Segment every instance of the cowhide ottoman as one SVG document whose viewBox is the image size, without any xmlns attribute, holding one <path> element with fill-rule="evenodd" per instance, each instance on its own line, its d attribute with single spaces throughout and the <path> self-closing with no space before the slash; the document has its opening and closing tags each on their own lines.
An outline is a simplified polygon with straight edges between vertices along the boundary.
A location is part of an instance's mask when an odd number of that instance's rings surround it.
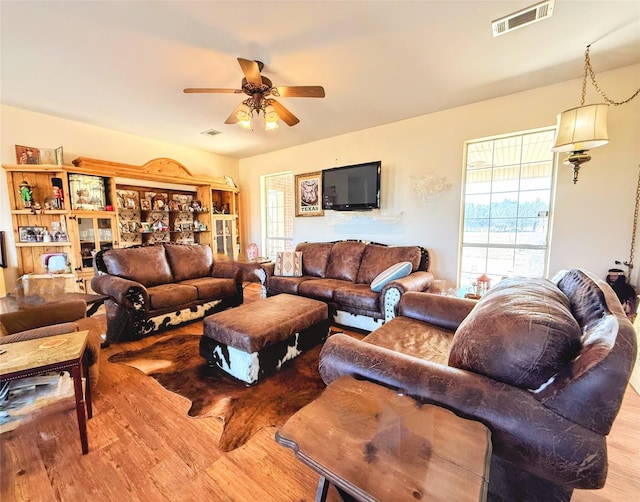
<svg viewBox="0 0 640 502">
<path fill-rule="evenodd" d="M 327 305 L 323 302 L 294 295 L 281 294 L 213 314 L 204 319 L 204 332 L 200 342 L 200 353 L 209 363 L 214 364 L 234 377 L 250 384 L 256 383 L 264 377 L 273 374 L 286 362 L 324 341 L 328 334 L 330 324 Z"/>
</svg>

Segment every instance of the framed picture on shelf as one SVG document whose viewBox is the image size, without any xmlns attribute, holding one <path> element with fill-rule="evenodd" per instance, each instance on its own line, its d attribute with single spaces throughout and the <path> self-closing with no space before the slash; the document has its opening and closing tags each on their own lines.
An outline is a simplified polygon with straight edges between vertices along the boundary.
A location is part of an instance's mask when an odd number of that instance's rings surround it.
<svg viewBox="0 0 640 502">
<path fill-rule="evenodd" d="M 141 224 L 142 232 L 144 233 L 148 233 L 152 232 L 151 222 L 142 222 Z"/>
<path fill-rule="evenodd" d="M 72 210 L 105 211 L 106 207 L 106 201 L 105 182 L 103 177 L 78 174 L 69 174 L 68 178 L 69 180 L 71 207 Z"/>
<path fill-rule="evenodd" d="M 56 154 L 55 149 L 41 148 L 39 151 L 39 163 L 45 165 L 56 165 Z"/>
<path fill-rule="evenodd" d="M 46 231 L 46 227 L 38 226 L 18 226 L 19 239 L 20 243 L 28 243 L 43 242 L 44 235 Z"/>
<path fill-rule="evenodd" d="M 63 166 L 63 147 L 61 146 L 55 149 L 55 154 L 56 164 L 61 166 L 62 164 Z"/>
<path fill-rule="evenodd" d="M 26 165 L 36 165 L 40 163 L 39 158 L 39 149 L 32 147 L 17 145 L 15 146 L 16 152 L 16 158 L 17 164 Z"/>
<path fill-rule="evenodd" d="M 138 209 L 139 201 L 139 194 L 136 190 L 132 190 L 116 189 L 117 200 L 117 204 L 119 209 L 129 209 L 134 210 Z"/>
<path fill-rule="evenodd" d="M 295 175 L 295 216 L 324 216 L 324 211 L 322 210 L 321 199 L 322 192 L 321 187 L 322 179 L 321 172 L 314 172 L 299 175 Z"/>
</svg>

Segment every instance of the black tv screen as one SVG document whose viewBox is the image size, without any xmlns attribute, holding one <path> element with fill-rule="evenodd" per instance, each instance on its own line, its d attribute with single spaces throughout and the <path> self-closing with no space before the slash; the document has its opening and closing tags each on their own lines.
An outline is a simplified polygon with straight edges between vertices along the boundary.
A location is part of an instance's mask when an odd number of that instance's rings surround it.
<svg viewBox="0 0 640 502">
<path fill-rule="evenodd" d="M 374 161 L 360 164 L 327 169 L 322 171 L 322 206 L 324 210 L 366 210 L 380 208 L 380 187 L 381 161 Z"/>
</svg>

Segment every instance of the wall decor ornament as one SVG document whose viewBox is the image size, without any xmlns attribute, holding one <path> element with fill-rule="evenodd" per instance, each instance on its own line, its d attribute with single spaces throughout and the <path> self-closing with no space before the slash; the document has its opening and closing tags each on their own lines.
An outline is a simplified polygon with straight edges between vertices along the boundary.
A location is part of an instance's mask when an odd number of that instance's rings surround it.
<svg viewBox="0 0 640 502">
<path fill-rule="evenodd" d="M 438 197 L 442 193 L 451 190 L 452 184 L 444 177 L 436 176 L 432 171 L 428 171 L 423 174 L 410 176 L 413 185 L 412 189 L 415 194 L 419 196 L 424 205 L 428 205 L 430 201 Z"/>
<path fill-rule="evenodd" d="M 322 172 L 313 172 L 295 176 L 295 216 L 323 216 L 324 212 L 322 208 L 321 200 L 322 192 Z"/>
</svg>

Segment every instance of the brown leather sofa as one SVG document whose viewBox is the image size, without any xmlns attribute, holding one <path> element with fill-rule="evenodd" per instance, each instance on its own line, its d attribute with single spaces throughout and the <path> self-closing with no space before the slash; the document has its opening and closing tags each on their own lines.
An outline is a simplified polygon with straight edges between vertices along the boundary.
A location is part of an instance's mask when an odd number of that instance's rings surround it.
<svg viewBox="0 0 640 502">
<path fill-rule="evenodd" d="M 516 278 L 504 280 L 493 288 L 478 302 L 423 293 L 408 293 L 402 296 L 397 317 L 360 341 L 342 334 L 331 336 L 321 351 L 320 373 L 327 384 L 344 374 L 365 378 L 402 391 L 423 402 L 444 406 L 463 417 L 481 421 L 491 430 L 492 444 L 488 500 L 521 501 L 568 501 L 574 489 L 597 489 L 604 485 L 607 474 L 606 437 L 618 412 L 636 356 L 636 340 L 634 330 L 614 292 L 605 282 L 585 271 L 574 269 L 557 275 L 553 281 Z"/>
<path fill-rule="evenodd" d="M 118 249 L 111 249 L 98 252 L 94 260 L 95 275 L 90 285 L 95 292 L 110 297 L 105 302 L 107 318 L 107 340 L 111 342 L 123 339 L 140 338 L 149 334 L 202 318 L 215 312 L 241 304 L 243 300 L 242 285 L 242 272 L 234 261 L 214 261 L 211 247 L 204 245 L 186 245 L 171 243 L 162 243 Z"/>
<path fill-rule="evenodd" d="M 87 349 L 89 356 L 89 375 L 92 391 L 96 388 L 99 378 L 99 367 L 100 339 L 101 323 L 94 318 L 86 317 L 86 303 L 82 300 L 68 300 L 57 302 L 53 302 L 31 307 L 22 308 L 14 312 L 0 314 L 0 345 L 85 330 L 89 331 Z"/>
<path fill-rule="evenodd" d="M 432 274 L 428 272 L 429 258 L 427 250 L 419 246 L 395 246 L 351 240 L 333 242 L 301 243 L 296 246 L 296 251 L 302 252 L 302 276 L 298 277 L 275 276 L 273 264 L 265 266 L 264 282 L 267 297 L 282 293 L 298 295 L 326 302 L 335 323 L 372 331 L 395 316 L 398 303 L 402 294 L 408 291 L 426 291 L 431 285 L 434 279 Z M 400 262 L 411 262 L 412 267 L 410 275 L 389 282 L 378 292 L 371 291 L 371 283 L 378 275 L 389 267 Z"/>
</svg>

